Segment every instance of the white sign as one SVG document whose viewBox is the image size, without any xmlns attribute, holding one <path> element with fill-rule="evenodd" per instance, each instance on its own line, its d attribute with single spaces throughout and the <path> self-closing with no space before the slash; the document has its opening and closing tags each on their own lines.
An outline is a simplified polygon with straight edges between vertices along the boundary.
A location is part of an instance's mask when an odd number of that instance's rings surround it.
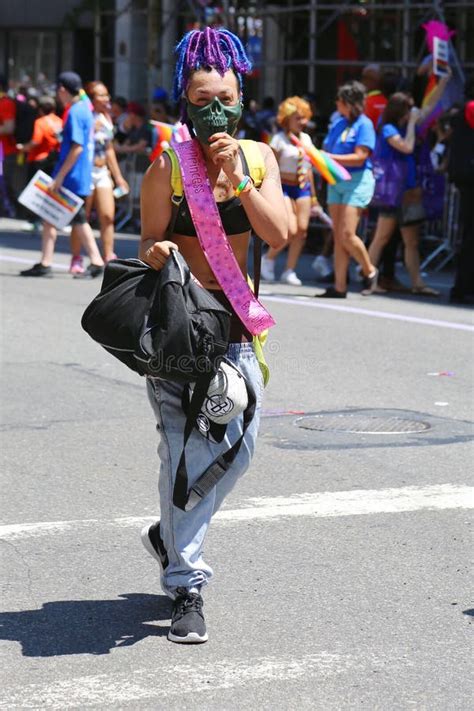
<svg viewBox="0 0 474 711">
<path fill-rule="evenodd" d="M 440 39 L 439 37 L 434 37 L 433 44 L 433 73 L 437 76 L 443 76 L 448 74 L 449 62 L 449 50 L 448 41 Z"/>
<path fill-rule="evenodd" d="M 33 177 L 21 194 L 17 201 L 26 207 L 49 223 L 58 228 L 62 228 L 69 224 L 82 205 L 84 201 L 73 193 L 62 186 L 58 192 L 49 192 L 48 188 L 53 179 L 43 171 L 39 170 Z"/>
</svg>

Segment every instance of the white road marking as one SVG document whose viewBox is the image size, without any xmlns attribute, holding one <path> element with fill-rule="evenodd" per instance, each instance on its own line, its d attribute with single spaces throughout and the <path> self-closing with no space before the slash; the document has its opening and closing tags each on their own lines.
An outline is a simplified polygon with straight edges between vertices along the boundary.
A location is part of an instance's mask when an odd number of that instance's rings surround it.
<svg viewBox="0 0 474 711">
<path fill-rule="evenodd" d="M 423 325 L 433 326 L 463 331 L 474 332 L 474 325 L 435 319 L 431 319 L 390 312 L 380 311 L 348 306 L 324 303 L 316 299 L 310 301 L 308 297 L 281 297 L 262 294 L 262 298 L 265 300 L 299 306 L 322 309 L 386 319 L 389 320 L 394 320 Z"/>
<path fill-rule="evenodd" d="M 232 510 L 223 509 L 215 515 L 221 520 L 237 520 L 264 519 L 276 517 L 301 516 L 332 517 L 406 512 L 424 510 L 437 510 L 463 508 L 474 508 L 474 487 L 445 484 L 425 487 L 407 487 L 376 490 L 358 490 L 294 495 L 290 497 L 261 498 L 249 499 L 250 507 Z"/>
<path fill-rule="evenodd" d="M 324 679 L 347 672 L 355 666 L 364 667 L 369 663 L 351 655 L 343 655 L 322 652 L 298 657 L 262 657 L 252 660 L 244 660 L 237 658 L 199 663 L 195 655 L 193 663 L 186 663 L 184 656 L 176 665 L 161 658 L 152 670 L 137 669 L 111 674 L 97 674 L 41 683 L 28 684 L 11 689 L 3 685 L 0 709 L 51 709 L 61 711 L 65 709 L 80 709 L 89 707 L 118 708 L 125 704 L 134 703 L 134 708 L 140 708 L 137 704 L 140 700 L 155 699 L 158 704 L 157 708 L 166 708 L 165 699 L 190 694 L 213 692 L 217 689 L 229 689 L 271 682 L 277 682 L 313 677 Z M 382 666 L 382 660 L 369 658 L 371 665 Z M 205 698 L 201 697 L 200 703 L 196 702 L 196 706 L 206 708 Z"/>
<path fill-rule="evenodd" d="M 474 509 L 474 487 L 444 484 L 432 486 L 392 488 L 376 490 L 358 490 L 299 494 L 288 497 L 266 497 L 247 499 L 248 505 L 233 509 L 223 509 L 216 513 L 214 521 L 224 524 L 230 524 L 241 521 L 272 519 L 303 516 L 320 517 L 333 517 L 380 514 L 388 514 L 426 510 Z M 89 519 L 0 525 L 0 540 L 35 537 L 72 531 L 77 533 L 82 529 L 113 526 L 126 528 L 139 527 L 145 523 L 155 520 L 156 516 L 123 516 L 110 519 Z"/>
</svg>

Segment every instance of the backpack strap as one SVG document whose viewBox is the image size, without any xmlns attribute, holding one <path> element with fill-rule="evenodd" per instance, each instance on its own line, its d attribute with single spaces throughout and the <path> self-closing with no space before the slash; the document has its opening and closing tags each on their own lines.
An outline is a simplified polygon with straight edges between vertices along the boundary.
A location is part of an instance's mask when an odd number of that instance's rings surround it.
<svg viewBox="0 0 474 711">
<path fill-rule="evenodd" d="M 249 173 L 256 187 L 260 187 L 265 176 L 266 168 L 258 143 L 251 140 L 243 139 L 239 141 L 240 148 L 243 155 L 244 171 Z M 254 272 L 253 289 L 255 295 L 258 299 L 259 292 L 261 265 L 262 239 L 254 233 L 253 238 L 253 268 Z"/>
<path fill-rule="evenodd" d="M 173 148 L 169 147 L 162 152 L 167 154 L 171 164 L 171 177 L 170 181 L 173 192 L 172 202 L 178 204 L 182 199 L 184 194 L 182 181 L 180 168 L 177 156 Z"/>
<path fill-rule="evenodd" d="M 248 400 L 248 404 L 243 414 L 242 427 L 242 434 L 230 448 L 215 459 L 205 470 L 188 490 L 189 486 L 185 452 L 187 443 L 207 395 L 207 391 L 213 376 L 212 372 L 200 378 L 196 381 L 193 394 L 189 404 L 183 439 L 183 447 L 177 469 L 173 493 L 173 505 L 184 511 L 188 511 L 194 508 L 216 485 L 224 476 L 237 456 L 244 439 L 245 434 L 254 416 L 256 408 L 256 397 L 255 392 L 249 381 L 245 378 Z"/>
<path fill-rule="evenodd" d="M 239 144 L 245 156 L 249 169 L 250 176 L 258 189 L 261 185 L 266 173 L 266 168 L 262 154 L 258 143 L 248 139 L 239 139 Z"/>
</svg>

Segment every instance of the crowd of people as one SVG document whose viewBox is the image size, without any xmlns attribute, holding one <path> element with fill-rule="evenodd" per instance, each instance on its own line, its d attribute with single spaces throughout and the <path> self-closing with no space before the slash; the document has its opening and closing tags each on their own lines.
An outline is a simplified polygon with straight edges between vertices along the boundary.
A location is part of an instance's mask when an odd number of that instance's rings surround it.
<svg viewBox="0 0 474 711">
<path fill-rule="evenodd" d="M 278 160 L 289 223 L 289 240 L 286 263 L 277 280 L 295 286 L 302 285 L 297 263 L 305 247 L 311 218 L 323 217 L 326 229 L 322 253 L 314 261 L 316 278 L 334 283 L 316 297 L 346 298 L 350 259 L 358 263 L 363 295 L 400 290 L 426 296 L 438 296 L 438 292 L 424 283 L 420 271 L 420 238 L 425 221 L 443 218 L 444 194 L 450 180 L 459 187 L 461 207 L 461 233 L 459 243 L 458 275 L 450 297 L 454 302 L 470 301 L 474 288 L 471 264 L 473 260 L 471 193 L 474 179 L 464 151 L 450 150 L 453 134 L 463 134 L 469 148 L 474 125 L 472 81 L 465 84 L 465 104 L 450 85 L 450 72 L 440 79 L 423 103 L 423 87 L 428 83 L 427 64 L 424 60 L 411 83 L 393 70 L 385 71 L 377 64 L 365 66 L 358 81 L 350 81 L 337 88 L 334 113 L 325 122 L 320 115 L 314 95 L 288 96 L 278 105 L 272 97 L 266 97 L 260 106 L 255 99 L 245 99 L 237 136 L 270 144 Z M 62 104 L 60 96 L 42 95 L 33 88 L 20 87 L 13 93 L 0 76 L 0 137 L 3 160 L 0 201 L 0 215 L 25 217 L 38 225 L 38 220 L 17 203 L 18 195 L 38 168 L 54 176 L 57 187 L 59 164 L 70 160 L 66 152 L 69 106 L 81 100 L 91 113 L 94 137 L 90 188 L 76 185 L 67 172 L 59 173 L 65 187 L 73 185 L 86 202 L 72 224 L 70 272 L 76 277 L 101 275 L 104 264 L 116 256 L 114 249 L 115 201 L 129 192 L 124 160 L 132 155 L 156 158 L 162 151 L 153 121 L 176 125 L 179 108 L 170 104 L 166 90 L 157 87 L 151 99 L 148 111 L 140 102 L 110 96 L 107 87 L 98 79 L 83 86 L 77 75 Z M 314 171 L 304 146 L 321 145 L 349 174 L 351 179 L 329 186 Z M 43 228 L 43 250 L 40 262 L 22 273 L 27 276 L 49 276 L 56 230 L 47 224 Z M 385 205 L 378 197 L 376 181 L 389 165 L 399 170 L 398 193 Z M 269 248 L 262 258 L 262 279 L 276 281 L 275 267 L 279 249 Z M 403 260 L 411 282 L 409 287 L 401 283 L 394 272 L 400 243 L 403 247 Z M 102 256 L 93 248 L 89 223 L 93 213 L 100 229 Z M 362 215 L 368 215 L 370 228 L 362 237 L 357 234 Z M 84 266 L 81 248 L 94 255 L 87 270 Z M 291 140 L 293 135 L 301 142 L 297 147 Z"/>
<path fill-rule="evenodd" d="M 458 187 L 460 198 L 460 240 L 456 282 L 451 292 L 451 301 L 461 303 L 472 300 L 474 285 L 473 223 L 471 206 L 474 183 L 473 154 L 474 149 L 473 90 L 472 81 L 466 84 L 466 102 L 453 105 L 442 103 L 452 78 L 450 70 L 439 80 L 420 109 L 415 106 L 414 98 L 401 78 L 392 72 L 383 72 L 378 65 L 369 65 L 362 72 L 361 81 L 351 81 L 339 87 L 336 96 L 336 111 L 331 117 L 323 148 L 349 171 L 350 179 L 327 186 L 325 201 L 331 218 L 333 263 L 328 260 L 329 249 L 325 244 L 324 255 L 315 258 L 315 268 L 325 270 L 322 276 L 334 279 L 334 285 L 317 294 L 318 298 L 346 298 L 349 261 L 352 257 L 359 265 L 363 295 L 393 291 L 410 291 L 414 294 L 435 297 L 440 293 L 424 283 L 420 270 L 420 239 L 422 226 L 427 220 L 442 219 L 445 208 L 445 193 L 450 180 Z M 279 162 L 290 227 L 287 263 L 279 280 L 292 285 L 302 284 L 295 270 L 307 236 L 310 216 L 321 214 L 319 202 L 322 181 L 315 187 L 314 174 L 303 147 L 312 144 L 312 137 L 304 130 L 312 118 L 311 106 L 302 97 L 287 97 L 280 105 L 276 121 L 280 129 L 270 140 Z M 395 263 L 400 237 L 403 242 L 403 258 L 411 283 L 408 288 L 395 276 Z M 275 250 L 269 249 L 262 260 L 262 277 L 268 281 L 275 281 Z M 363 211 L 370 216 L 373 226 L 363 241 L 357 233 Z M 462 135 L 465 142 L 464 156 L 457 147 Z M 296 146 L 291 139 L 295 134 L 304 145 Z M 381 195 L 381 186 L 387 183 L 385 193 Z"/>
<path fill-rule="evenodd" d="M 114 243 L 115 200 L 129 193 L 129 186 L 122 172 L 120 158 L 132 154 L 148 156 L 153 146 L 153 129 L 146 116 L 145 108 L 137 102 L 128 102 L 122 97 L 111 98 L 107 87 L 99 80 L 88 82 L 83 88 L 81 79 L 76 73 L 68 71 L 59 76 L 54 97 L 48 93 L 40 97 L 36 89 L 21 87 L 15 92 L 8 92 L 4 78 L 0 77 L 0 149 L 2 153 L 3 177 L 1 184 L 0 215 L 21 217 L 33 221 L 34 226 L 40 226 L 38 218 L 21 206 L 17 200 L 19 194 L 38 169 L 54 177 L 51 189 L 58 188 L 62 185 L 83 199 L 85 203 L 71 222 L 71 255 L 70 272 L 76 277 L 87 276 L 96 277 L 102 273 L 104 264 L 115 258 Z M 56 232 L 53 225 L 44 222 L 41 227 L 43 247 L 40 261 L 31 268 L 22 272 L 22 276 L 50 276 Z M 165 121 L 173 120 L 167 114 L 168 108 L 163 96 L 155 93 L 151 114 Z M 95 211 L 100 230 L 102 256 L 97 249 L 90 225 L 91 211 Z M 91 261 L 86 270 L 81 253 L 83 246 Z"/>
</svg>

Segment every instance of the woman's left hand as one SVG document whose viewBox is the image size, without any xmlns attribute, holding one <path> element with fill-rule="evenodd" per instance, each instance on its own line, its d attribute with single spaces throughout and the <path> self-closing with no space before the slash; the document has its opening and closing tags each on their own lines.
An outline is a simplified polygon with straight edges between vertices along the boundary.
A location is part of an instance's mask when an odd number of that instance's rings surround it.
<svg viewBox="0 0 474 711">
<path fill-rule="evenodd" d="M 124 191 L 129 192 L 129 185 L 126 180 L 122 177 L 116 180 L 116 187 L 119 187 L 123 189 Z"/>
<path fill-rule="evenodd" d="M 209 139 L 209 144 L 211 157 L 216 166 L 220 167 L 228 177 L 235 174 L 238 168 L 239 154 L 239 144 L 237 140 L 228 134 L 223 132 L 213 134 Z"/>
</svg>

